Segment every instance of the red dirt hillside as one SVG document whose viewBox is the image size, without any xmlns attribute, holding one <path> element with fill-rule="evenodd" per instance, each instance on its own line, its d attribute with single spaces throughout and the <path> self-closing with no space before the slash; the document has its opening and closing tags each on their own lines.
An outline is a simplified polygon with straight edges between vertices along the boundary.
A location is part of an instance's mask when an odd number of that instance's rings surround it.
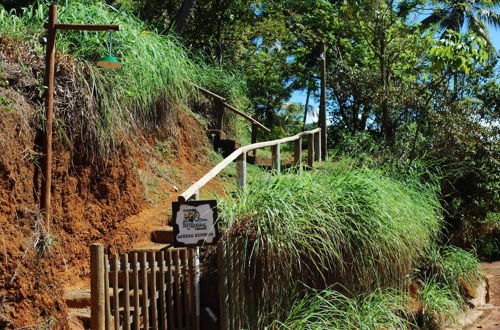
<svg viewBox="0 0 500 330">
<path fill-rule="evenodd" d="M 202 176 L 212 166 L 208 156 L 210 149 L 204 128 L 187 108 L 180 112 L 173 122 L 177 128 L 175 135 L 152 133 L 124 137 L 114 151 L 107 156 L 89 157 L 88 148 L 80 143 L 70 143 L 60 126 L 56 128 L 54 138 L 53 193 L 53 213 L 50 235 L 46 235 L 43 226 L 43 217 L 39 210 L 39 198 L 41 178 L 41 136 L 36 117 L 42 106 L 35 92 L 40 72 L 41 58 L 37 60 L 27 75 L 12 56 L 0 53 L 4 67 L 2 80 L 7 82 L 0 90 L 0 225 L 2 229 L 0 244 L 0 328 L 9 328 L 35 326 L 68 328 L 68 316 L 63 297 L 63 289 L 86 281 L 89 274 L 89 244 L 99 242 L 103 243 L 109 251 L 124 251 L 137 243 L 149 240 L 152 229 L 167 223 L 170 206 L 168 201 L 176 197 L 179 189 L 185 188 Z M 221 183 L 210 184 L 209 189 L 219 192 L 223 191 Z M 168 144 L 168 148 L 157 147 Z"/>
</svg>

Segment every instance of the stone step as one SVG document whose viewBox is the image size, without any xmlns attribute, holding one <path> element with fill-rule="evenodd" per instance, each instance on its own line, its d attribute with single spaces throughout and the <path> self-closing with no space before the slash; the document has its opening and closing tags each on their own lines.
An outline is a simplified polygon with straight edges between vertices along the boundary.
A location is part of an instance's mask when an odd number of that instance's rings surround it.
<svg viewBox="0 0 500 330">
<path fill-rule="evenodd" d="M 152 232 L 151 237 L 152 242 L 156 243 L 165 244 L 172 244 L 174 236 L 173 235 L 173 228 L 171 227 L 161 227 Z"/>
</svg>

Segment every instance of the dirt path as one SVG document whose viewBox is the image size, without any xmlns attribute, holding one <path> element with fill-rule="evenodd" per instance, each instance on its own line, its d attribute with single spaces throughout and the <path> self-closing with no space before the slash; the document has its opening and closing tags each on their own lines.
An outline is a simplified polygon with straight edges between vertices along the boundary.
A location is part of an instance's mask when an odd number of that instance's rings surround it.
<svg viewBox="0 0 500 330">
<path fill-rule="evenodd" d="M 482 263 L 480 269 L 487 278 L 489 282 L 489 299 L 486 300 L 487 304 L 484 306 L 476 309 L 481 312 L 481 316 L 470 326 L 466 329 L 483 329 L 487 330 L 500 329 L 500 261 L 489 263 Z"/>
</svg>

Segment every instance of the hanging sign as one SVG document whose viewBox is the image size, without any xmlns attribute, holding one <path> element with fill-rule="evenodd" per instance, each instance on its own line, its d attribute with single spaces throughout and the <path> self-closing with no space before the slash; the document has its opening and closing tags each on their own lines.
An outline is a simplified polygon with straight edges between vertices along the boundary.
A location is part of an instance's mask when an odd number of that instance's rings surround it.
<svg viewBox="0 0 500 330">
<path fill-rule="evenodd" d="M 183 203 L 175 202 L 172 203 L 172 223 L 174 234 L 174 246 L 197 246 L 214 244 L 218 241 L 217 223 L 216 225 L 217 213 L 216 208 L 217 204 L 215 200 L 210 200 L 206 201 L 187 201 Z"/>
</svg>

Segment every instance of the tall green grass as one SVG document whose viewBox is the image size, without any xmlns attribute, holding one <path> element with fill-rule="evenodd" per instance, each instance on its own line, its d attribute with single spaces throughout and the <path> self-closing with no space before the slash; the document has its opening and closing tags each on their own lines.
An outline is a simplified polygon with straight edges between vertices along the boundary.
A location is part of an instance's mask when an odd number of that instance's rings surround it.
<svg viewBox="0 0 500 330">
<path fill-rule="evenodd" d="M 405 308 L 408 298 L 400 292 L 393 290 L 378 290 L 352 298 L 330 289 L 315 291 L 296 301 L 284 321 L 275 321 L 271 327 L 281 329 L 350 329 L 409 329 L 413 326 L 405 317 Z"/>
<path fill-rule="evenodd" d="M 336 284 L 341 291 L 343 287 L 353 294 L 366 293 L 380 287 L 399 286 L 405 283 L 439 231 L 441 222 L 439 203 L 433 187 L 423 185 L 409 179 L 404 183 L 392 179 L 381 170 L 353 168 L 348 161 L 325 165 L 322 170 L 306 173 L 300 176 L 291 173 L 262 179 L 252 184 L 245 190 L 239 192 L 235 199 L 224 199 L 219 202 L 222 226 L 228 230 L 228 235 L 241 236 L 247 239 L 249 261 L 254 268 L 252 277 L 259 282 L 264 309 L 279 318 L 280 307 L 288 303 L 290 293 L 305 286 L 320 289 Z"/>
<path fill-rule="evenodd" d="M 84 1 L 69 1 L 67 5 L 59 6 L 59 23 L 120 24 L 120 31 L 113 33 L 113 55 L 119 59 L 122 64 L 121 69 L 109 71 L 97 67 L 94 62 L 102 56 L 107 55 L 109 33 L 103 32 L 59 31 L 57 41 L 57 50 L 65 54 L 69 54 L 77 60 L 76 69 L 78 80 L 77 93 L 68 97 L 80 99 L 73 110 L 63 113 L 81 114 L 85 118 L 82 122 L 91 122 L 82 132 L 88 135 L 93 142 L 100 143 L 102 148 L 111 149 L 114 140 L 120 140 L 120 132 L 140 129 L 161 130 L 175 135 L 177 123 L 176 119 L 179 111 L 185 111 L 189 101 L 199 96 L 193 84 L 205 86 L 226 97 L 232 102 L 241 106 L 246 105 L 246 101 L 244 85 L 236 74 L 219 68 L 213 68 L 203 63 L 203 59 L 191 60 L 181 43 L 174 35 L 161 35 L 151 30 L 124 6 L 118 10 L 99 1 L 82 0 Z M 46 20 L 48 8 L 43 0 L 19 13 L 8 13 L 0 7 L 0 36 L 23 40 L 33 45 L 42 57 L 42 48 L 36 44 L 36 40 L 45 32 L 42 27 Z"/>
</svg>

